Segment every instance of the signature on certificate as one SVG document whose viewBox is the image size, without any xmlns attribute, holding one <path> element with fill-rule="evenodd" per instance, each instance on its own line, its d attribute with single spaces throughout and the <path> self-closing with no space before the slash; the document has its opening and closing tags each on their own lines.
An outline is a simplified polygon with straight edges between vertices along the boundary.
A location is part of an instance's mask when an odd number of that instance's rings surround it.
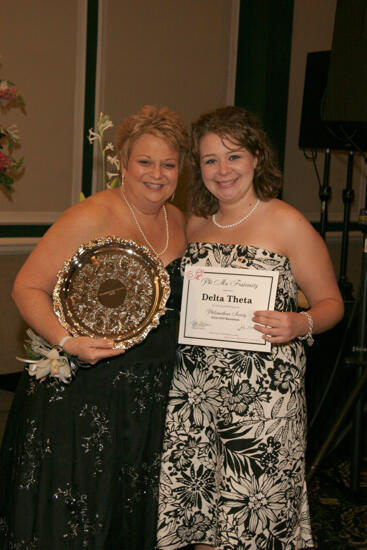
<svg viewBox="0 0 367 550">
<path fill-rule="evenodd" d="M 191 324 L 193 329 L 197 329 L 202 330 L 209 326 L 211 324 L 203 320 L 198 320 L 194 319 Z"/>
</svg>

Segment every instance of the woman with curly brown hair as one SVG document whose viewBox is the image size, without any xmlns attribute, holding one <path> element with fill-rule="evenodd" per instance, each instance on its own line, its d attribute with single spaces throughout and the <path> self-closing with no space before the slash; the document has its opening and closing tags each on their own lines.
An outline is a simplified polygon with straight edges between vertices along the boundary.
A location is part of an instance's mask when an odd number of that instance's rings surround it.
<svg viewBox="0 0 367 550">
<path fill-rule="evenodd" d="M 58 363 L 53 364 L 53 375 L 40 380 L 30 376 L 31 370 L 23 373 L 10 413 L 1 451 L 0 547 L 4 549 L 75 550 L 154 550 L 156 536 L 158 483 L 166 404 L 176 357 L 176 331 L 180 301 L 181 282 L 179 260 L 186 246 L 184 215 L 168 201 L 176 189 L 183 158 L 187 149 L 187 133 L 180 117 L 169 109 L 146 106 L 123 122 L 117 134 L 123 186 L 98 193 L 69 208 L 43 237 L 18 274 L 14 285 L 13 296 L 24 319 L 53 349 L 54 354 L 84 361 L 69 383 L 57 376 Z M 166 271 L 165 279 L 170 285 L 170 296 L 158 326 L 150 331 L 145 339 L 125 351 L 114 348 L 115 342 L 108 338 L 70 335 L 53 310 L 52 295 L 59 271 L 82 244 L 112 237 L 127 241 L 131 252 L 144 245 L 161 269 Z M 138 271 L 131 269 L 128 257 L 122 268 L 117 259 L 99 260 L 92 256 L 89 268 L 95 260 L 96 270 L 111 272 L 106 281 L 119 284 L 123 301 L 126 284 Z M 132 285 L 140 290 L 141 302 L 133 295 L 133 305 L 123 302 L 118 313 L 118 323 L 123 326 L 127 317 L 139 318 L 139 306 L 150 300 L 148 285 L 134 279 Z M 109 317 L 109 311 L 117 305 L 108 302 L 103 312 L 99 306 L 91 312 L 101 326 Z M 102 295 L 97 276 L 95 272 L 83 287 L 87 302 L 90 298 L 88 284 Z M 142 279 L 150 277 L 143 270 Z M 82 299 L 76 307 L 85 306 Z"/>
<path fill-rule="evenodd" d="M 337 323 L 343 315 L 343 305 L 325 243 L 300 212 L 277 198 L 282 180 L 266 137 L 256 118 L 244 109 L 228 106 L 201 116 L 192 127 L 192 157 L 194 176 L 192 187 L 192 215 L 188 224 L 188 246 L 180 268 L 195 266 L 278 271 L 279 276 L 274 310 L 255 311 L 252 320 L 253 328 L 260 333 L 259 340 L 270 343 L 269 351 L 253 351 L 197 345 L 180 345 L 179 360 L 170 394 L 160 488 L 160 517 L 158 539 L 159 548 L 173 550 L 193 543 L 196 549 L 239 550 L 294 550 L 313 547 L 310 525 L 305 478 L 306 412 L 304 387 L 305 357 L 304 342 L 312 343 L 312 334 L 327 330 Z M 297 293 L 300 287 L 311 305 L 307 312 L 298 312 Z"/>
</svg>

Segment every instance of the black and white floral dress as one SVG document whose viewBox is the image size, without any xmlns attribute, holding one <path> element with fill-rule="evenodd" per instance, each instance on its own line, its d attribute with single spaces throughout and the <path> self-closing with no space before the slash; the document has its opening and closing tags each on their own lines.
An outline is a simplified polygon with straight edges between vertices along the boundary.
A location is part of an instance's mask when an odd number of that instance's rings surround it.
<svg viewBox="0 0 367 550">
<path fill-rule="evenodd" d="M 182 345 L 179 349 L 179 360 L 170 394 L 160 481 L 160 510 L 158 536 L 158 547 L 166 550 L 180 548 L 193 543 L 209 544 L 220 550 L 292 550 L 313 547 L 305 480 L 306 411 L 304 386 L 305 356 L 303 343 L 295 339 L 290 345 L 273 345 L 270 354 L 209 347 Z M 288 258 L 270 251 L 249 246 L 197 243 L 190 243 L 182 262 L 182 269 L 188 263 L 197 265 L 274 270 L 280 271 L 276 300 L 276 311 L 295 311 L 297 307 L 297 287 Z"/>
</svg>

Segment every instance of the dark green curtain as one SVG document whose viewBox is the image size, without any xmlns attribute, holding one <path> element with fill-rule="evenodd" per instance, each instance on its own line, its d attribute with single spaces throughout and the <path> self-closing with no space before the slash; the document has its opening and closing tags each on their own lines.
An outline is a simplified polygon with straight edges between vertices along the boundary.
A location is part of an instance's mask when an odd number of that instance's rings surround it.
<svg viewBox="0 0 367 550">
<path fill-rule="evenodd" d="M 240 0 L 240 13 L 235 101 L 236 105 L 244 107 L 259 116 L 277 154 L 280 167 L 283 168 L 287 113 L 289 76 L 292 30 L 293 8 L 294 0 Z"/>
<path fill-rule="evenodd" d="M 92 189 L 93 152 L 93 148 L 88 140 L 88 130 L 94 127 L 95 95 L 96 87 L 96 74 L 97 56 L 98 34 L 98 0 L 88 0 L 87 29 L 86 64 L 85 99 L 84 106 L 84 125 L 83 148 L 83 162 L 82 191 L 85 196 L 90 196 Z"/>
</svg>

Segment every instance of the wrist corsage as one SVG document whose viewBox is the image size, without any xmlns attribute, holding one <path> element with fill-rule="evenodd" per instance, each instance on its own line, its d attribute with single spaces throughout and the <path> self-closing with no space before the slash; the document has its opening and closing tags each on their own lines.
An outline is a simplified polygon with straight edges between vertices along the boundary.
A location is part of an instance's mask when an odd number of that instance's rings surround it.
<svg viewBox="0 0 367 550">
<path fill-rule="evenodd" d="M 28 329 L 26 333 L 28 337 L 25 342 L 25 346 L 27 358 L 23 358 L 17 357 L 17 359 L 26 363 L 29 375 L 34 377 L 41 382 L 45 381 L 47 377 L 58 379 L 66 384 L 70 383 L 77 370 L 80 365 L 80 361 L 76 357 L 69 354 L 59 346 L 52 346 L 45 340 L 30 329 Z"/>
</svg>

